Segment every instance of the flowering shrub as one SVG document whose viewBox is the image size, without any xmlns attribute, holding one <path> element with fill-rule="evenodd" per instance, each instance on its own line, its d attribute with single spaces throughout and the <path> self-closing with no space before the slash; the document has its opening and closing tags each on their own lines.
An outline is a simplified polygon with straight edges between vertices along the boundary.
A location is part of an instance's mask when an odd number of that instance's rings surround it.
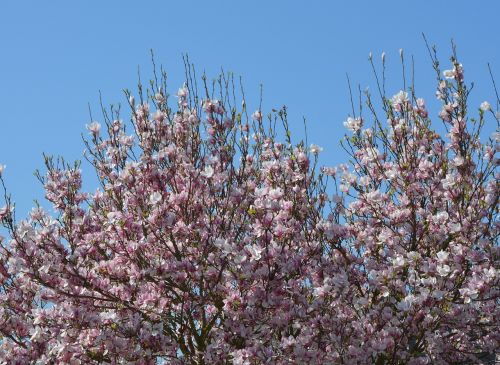
<svg viewBox="0 0 500 365">
<path fill-rule="evenodd" d="M 366 102 L 373 114 L 367 119 L 353 114 L 345 123 L 350 132 L 344 145 L 351 157 L 350 165 L 316 168 L 320 146 L 291 143 L 286 108 L 264 117 L 263 111 L 248 112 L 245 100 L 239 107 L 231 80 L 224 75 L 200 97 L 189 73 L 187 83 L 177 92 L 178 106 L 175 111 L 169 106 L 164 77 L 147 92 L 140 85 L 137 100 L 127 91 L 132 116 L 130 125 L 121 120 L 114 110 L 104 113 L 104 124 L 90 123 L 87 158 L 95 168 L 101 185 L 94 193 L 83 193 L 80 167 L 46 157 L 47 173 L 38 175 L 57 214 L 53 216 L 37 206 L 27 219 L 16 224 L 9 196 L 0 216 L 12 239 L 2 241 L 0 260 L 0 360 L 5 364 L 162 364 L 436 364 L 477 362 L 492 354 L 499 345 L 500 252 L 498 244 L 498 132 L 485 144 L 478 139 L 486 118 L 498 120 L 488 103 L 483 103 L 473 119 L 462 67 L 454 57 L 451 70 L 441 72 L 434 58 L 439 84 L 437 96 L 444 104 L 439 115 L 448 133 L 443 137 L 434 130 L 424 100 L 417 98 L 412 89 L 401 91 L 391 98 L 382 97 L 383 121 L 378 118 L 370 95 Z M 276 122 L 283 122 L 285 136 L 280 143 Z M 0 166 L 2 185 L 5 172 Z"/>
</svg>

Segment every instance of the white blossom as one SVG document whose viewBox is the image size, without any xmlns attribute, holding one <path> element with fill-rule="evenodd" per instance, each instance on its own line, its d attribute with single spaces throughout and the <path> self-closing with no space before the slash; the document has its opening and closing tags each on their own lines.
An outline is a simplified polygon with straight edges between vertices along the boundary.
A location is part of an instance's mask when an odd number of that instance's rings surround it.
<svg viewBox="0 0 500 365">
<path fill-rule="evenodd" d="M 149 198 L 149 203 L 153 205 L 157 204 L 158 203 L 162 200 L 162 194 L 159 192 L 155 192 L 151 194 Z"/>
<path fill-rule="evenodd" d="M 446 261 L 449 255 L 449 253 L 445 251 L 442 251 L 442 250 L 437 253 L 438 260 L 441 262 Z"/>
<path fill-rule="evenodd" d="M 453 79 L 455 75 L 455 72 L 452 70 L 445 70 L 443 73 L 444 77 L 447 79 Z"/>
<path fill-rule="evenodd" d="M 311 144 L 310 148 L 310 152 L 314 154 L 317 154 L 323 151 L 323 148 L 317 145 L 313 144 Z"/>
<path fill-rule="evenodd" d="M 246 245 L 245 248 L 251 255 L 251 259 L 254 261 L 256 261 L 260 259 L 261 257 L 262 248 L 256 245 Z"/>
<path fill-rule="evenodd" d="M 403 256 L 399 255 L 396 256 L 396 257 L 392 259 L 392 263 L 394 266 L 399 267 L 403 266 L 405 264 L 405 260 Z"/>
<path fill-rule="evenodd" d="M 252 115 L 252 119 L 257 121 L 261 121 L 262 119 L 262 114 L 260 110 L 256 110 Z"/>
<path fill-rule="evenodd" d="M 443 276 L 447 276 L 450 273 L 451 269 L 449 265 L 438 265 L 436 269 L 439 275 L 445 277 Z"/>
<path fill-rule="evenodd" d="M 409 101 L 408 97 L 408 93 L 402 90 L 400 91 L 392 97 L 393 106 L 395 104 L 404 104 L 408 102 Z"/>
<path fill-rule="evenodd" d="M 491 105 L 486 101 L 485 100 L 482 104 L 481 102 L 480 109 L 483 111 L 487 111 L 491 110 Z"/>
<path fill-rule="evenodd" d="M 344 126 L 348 129 L 354 132 L 356 132 L 361 129 L 362 125 L 362 119 L 349 117 L 344 123 Z"/>
<path fill-rule="evenodd" d="M 212 166 L 208 165 L 207 165 L 204 170 L 201 174 L 203 176 L 208 177 L 206 178 L 211 178 L 214 174 L 214 170 Z"/>
<path fill-rule="evenodd" d="M 90 131 L 90 133 L 96 136 L 99 134 L 101 127 L 100 123 L 99 123 L 95 121 L 87 125 L 86 124 L 86 128 Z"/>
</svg>

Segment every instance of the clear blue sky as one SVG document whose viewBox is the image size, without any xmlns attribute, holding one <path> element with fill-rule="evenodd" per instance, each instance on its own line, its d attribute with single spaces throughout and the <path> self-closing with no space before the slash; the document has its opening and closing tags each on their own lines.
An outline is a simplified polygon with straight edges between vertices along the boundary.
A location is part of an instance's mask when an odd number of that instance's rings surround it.
<svg viewBox="0 0 500 365">
<path fill-rule="evenodd" d="M 255 98 L 262 82 L 264 86 L 264 109 L 288 105 L 293 128 L 301 138 L 303 115 L 308 119 L 309 140 L 324 147 L 322 163 L 335 164 L 347 159 L 337 145 L 344 132 L 342 124 L 350 110 L 345 74 L 349 73 L 353 84 L 376 87 L 366 58 L 371 50 L 378 63 L 381 51 L 386 51 L 389 70 L 389 95 L 401 89 L 398 49 L 403 48 L 406 55 L 415 55 L 417 89 L 425 99 L 434 99 L 434 76 L 421 34 L 425 32 L 430 42 L 437 45 L 442 60 L 446 65 L 450 51 L 450 39 L 455 39 L 468 79 L 477 81 L 472 99 L 478 103 L 486 99 L 493 101 L 493 92 L 488 76 L 487 61 L 500 76 L 499 26 L 500 4 L 499 0 L 469 1 L 299 1 L 257 0 L 166 1 L 95 0 L 67 1 L 13 0 L 1 2 L 0 19 L 0 163 L 7 165 L 5 178 L 17 204 L 18 218 L 24 217 L 31 207 L 34 198 L 41 200 L 43 192 L 33 175 L 34 169 L 43 167 L 42 152 L 64 156 L 69 160 L 80 159 L 84 148 L 80 135 L 88 122 L 88 102 L 98 116 L 98 93 L 100 89 L 106 103 L 123 102 L 122 89 L 136 86 L 138 65 L 145 79 L 150 76 L 151 67 L 149 49 L 154 49 L 158 61 L 169 71 L 171 91 L 177 90 L 183 79 L 182 53 L 187 53 L 200 71 L 205 70 L 209 76 L 215 76 L 221 67 L 243 76 L 247 93 Z M 84 177 L 91 177 L 85 187 L 92 191 L 96 188 L 89 166 L 83 164 Z"/>
</svg>

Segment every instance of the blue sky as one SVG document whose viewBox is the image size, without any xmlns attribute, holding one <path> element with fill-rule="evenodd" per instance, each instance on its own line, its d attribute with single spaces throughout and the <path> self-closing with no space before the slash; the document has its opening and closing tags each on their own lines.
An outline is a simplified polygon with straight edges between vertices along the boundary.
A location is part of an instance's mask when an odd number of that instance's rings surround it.
<svg viewBox="0 0 500 365">
<path fill-rule="evenodd" d="M 175 92 L 183 80 L 182 54 L 187 52 L 199 71 L 215 77 L 221 67 L 242 76 L 247 94 L 256 100 L 261 82 L 264 86 L 264 109 L 278 108 L 285 104 L 289 107 L 292 127 L 297 137 L 303 137 L 302 116 L 308 119 L 308 140 L 324 147 L 321 163 L 334 165 L 347 159 L 337 143 L 344 133 L 342 124 L 351 109 L 345 75 L 349 74 L 353 84 L 376 88 L 367 57 L 371 50 L 377 63 L 382 51 L 386 51 L 389 70 L 388 94 L 395 94 L 402 86 L 398 50 L 403 48 L 407 56 L 415 55 L 417 93 L 427 99 L 434 98 L 434 76 L 421 33 L 425 33 L 430 42 L 436 45 L 444 67 L 447 63 L 450 52 L 450 39 L 455 39 L 468 80 L 476 80 L 472 101 L 478 104 L 484 100 L 493 101 L 493 92 L 488 75 L 487 61 L 500 76 L 500 49 L 498 45 L 500 4 L 499 0 L 471 1 L 296 1 L 262 0 L 242 1 L 132 1 L 128 0 L 44 1 L 3 1 L 0 19 L 0 163 L 7 165 L 5 179 L 17 205 L 18 218 L 25 217 L 35 199 L 43 200 L 43 192 L 33 175 L 34 170 L 43 167 L 42 153 L 66 156 L 67 160 L 81 159 L 84 147 L 80 136 L 89 120 L 88 107 L 89 102 L 97 120 L 99 90 L 106 104 L 125 101 L 121 89 L 133 88 L 137 81 L 137 66 L 146 80 L 151 76 L 150 48 L 154 50 L 158 64 L 162 63 L 169 74 L 171 92 Z M 96 186 L 90 166 L 83 164 L 86 189 L 93 191 Z"/>
</svg>

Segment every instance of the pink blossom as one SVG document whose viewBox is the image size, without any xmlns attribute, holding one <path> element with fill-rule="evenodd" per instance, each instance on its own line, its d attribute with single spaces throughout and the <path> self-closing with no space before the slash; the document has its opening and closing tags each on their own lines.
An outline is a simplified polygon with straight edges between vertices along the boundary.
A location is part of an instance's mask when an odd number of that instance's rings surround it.
<svg viewBox="0 0 500 365">
<path fill-rule="evenodd" d="M 256 110 L 252 115 L 252 119 L 257 121 L 261 121 L 262 119 L 262 114 L 260 110 Z"/>
<path fill-rule="evenodd" d="M 345 127 L 353 132 L 356 132 L 360 130 L 363 124 L 363 122 L 361 118 L 353 118 L 349 117 L 344 123 L 344 125 Z"/>
<path fill-rule="evenodd" d="M 318 154 L 323 151 L 323 148 L 317 145 L 313 144 L 311 144 L 310 149 L 309 149 L 311 153 L 316 154 Z"/>
<path fill-rule="evenodd" d="M 213 90 L 222 100 L 208 99 L 191 104 L 201 92 L 186 84 L 179 88 L 177 109 L 167 109 L 163 91 L 142 94 L 140 106 L 130 95 L 130 118 L 112 121 L 101 135 L 98 126 L 89 126 L 88 156 L 101 186 L 93 193 L 85 192 L 80 167 L 46 159 L 46 172 L 39 175 L 50 209 L 34 208 L 26 219 L 14 220 L 14 205 L 7 193 L 0 214 L 0 220 L 10 237 L 0 240 L 0 364 L 72 363 L 275 364 L 429 364 L 480 363 L 479 354 L 492 354 L 498 346 L 498 291 L 499 283 L 497 143 L 498 133 L 486 141 L 480 140 L 482 123 L 473 124 L 463 77 L 463 67 L 453 58 L 453 67 L 437 85 L 447 135 L 440 135 L 421 99 L 402 90 L 383 106 L 389 124 L 383 127 L 375 121 L 364 131 L 362 118 L 349 118 L 344 125 L 356 134 L 342 141 L 350 163 L 318 170 L 315 157 L 322 147 L 281 140 L 284 131 L 261 123 L 263 110 L 256 111 L 252 124 L 245 121 L 246 107 L 233 106 L 224 95 L 240 100 L 244 97 L 233 89 Z M 480 118 L 494 118 L 493 114 L 476 110 Z"/>
<path fill-rule="evenodd" d="M 87 124 L 87 128 L 90 132 L 92 134 L 95 136 L 98 136 L 101 128 L 101 126 L 97 121 L 96 123 L 95 121 L 88 125 Z"/>
<path fill-rule="evenodd" d="M 393 108 L 399 112 L 400 112 L 405 108 L 409 101 L 407 92 L 401 90 L 396 94 L 392 97 L 392 102 Z"/>
</svg>

